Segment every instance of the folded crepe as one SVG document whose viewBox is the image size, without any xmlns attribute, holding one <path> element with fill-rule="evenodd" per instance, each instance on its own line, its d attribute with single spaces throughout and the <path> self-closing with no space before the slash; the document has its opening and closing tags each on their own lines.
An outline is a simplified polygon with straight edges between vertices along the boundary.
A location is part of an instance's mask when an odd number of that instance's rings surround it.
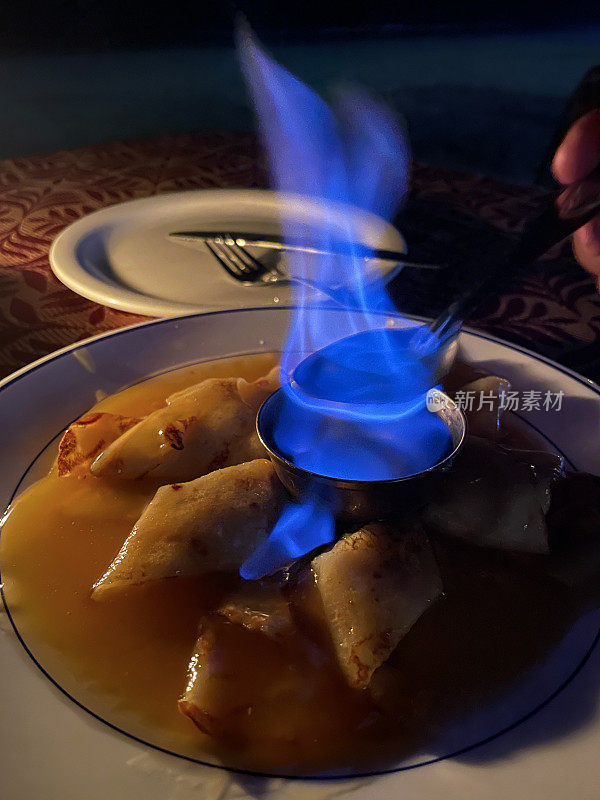
<svg viewBox="0 0 600 800">
<path fill-rule="evenodd" d="M 381 524 L 371 524 L 338 541 L 332 549 L 316 557 L 312 563 L 317 589 L 322 601 L 324 616 L 340 667 L 349 685 L 361 689 L 367 687 L 374 671 L 387 660 L 401 639 L 442 592 L 442 584 L 432 550 L 423 532 L 419 528 L 397 531 Z"/>
<path fill-rule="evenodd" d="M 107 412 L 90 412 L 71 424 L 63 436 L 59 445 L 56 464 L 59 477 L 63 477 L 75 473 L 81 476 L 89 473 L 90 465 L 102 450 L 139 422 L 139 418 L 135 418 Z"/>
<path fill-rule="evenodd" d="M 236 571 L 254 549 L 268 536 L 284 502 L 284 491 L 269 461 L 261 459 L 216 471 L 190 482 L 161 486 L 104 574 L 93 587 L 92 598 L 102 599 L 114 592 L 134 585 L 169 577 L 199 575 L 213 571 Z"/>
<path fill-rule="evenodd" d="M 471 435 L 446 476 L 445 482 L 440 492 L 426 507 L 424 520 L 427 526 L 436 532 L 465 540 L 477 545 L 529 553 L 549 553 L 546 514 L 550 506 L 552 488 L 564 475 L 564 460 L 552 453 L 509 449 Z"/>
<path fill-rule="evenodd" d="M 233 709 L 227 705 L 223 706 L 223 698 L 227 698 L 228 693 L 224 692 L 220 694 L 221 703 L 214 703 L 212 696 L 213 685 L 219 677 L 219 653 L 217 648 L 215 631 L 207 621 L 202 620 L 199 626 L 197 639 L 188 666 L 186 686 L 182 696 L 178 702 L 178 708 L 181 713 L 191 719 L 201 732 L 214 737 L 223 733 L 224 722 L 231 713 Z"/>
<path fill-rule="evenodd" d="M 510 390 L 511 385 L 508 380 L 493 375 L 489 375 L 477 379 L 460 387 L 455 394 L 456 401 L 462 400 L 461 404 L 465 413 L 467 420 L 469 432 L 473 435 L 492 440 L 498 439 L 502 431 L 502 419 L 506 404 L 502 402 Z"/>
<path fill-rule="evenodd" d="M 186 684 L 178 705 L 179 712 L 191 719 L 202 733 L 242 745 L 251 741 L 287 738 L 293 735 L 296 718 L 289 706 L 290 699 L 296 708 L 300 705 L 298 701 L 299 682 L 296 672 L 287 668 L 291 654 L 283 643 L 231 624 L 215 615 L 211 615 L 201 620 L 197 637 L 188 666 Z"/>
<path fill-rule="evenodd" d="M 150 414 L 104 449 L 93 462 L 91 470 L 95 476 L 134 479 L 148 476 L 167 482 L 189 481 L 218 469 L 264 457 L 265 452 L 258 438 L 255 423 L 257 411 L 263 401 L 278 387 L 278 369 L 274 368 L 268 375 L 250 383 L 240 378 L 216 378 L 208 379 L 168 397 L 165 406 Z"/>
<path fill-rule="evenodd" d="M 243 626 L 247 630 L 260 633 L 274 640 L 282 640 L 288 637 L 295 631 L 295 627 L 289 603 L 279 582 L 275 582 L 270 579 L 259 581 L 245 581 L 238 591 L 224 601 L 216 610 L 216 614 L 234 624 Z"/>
</svg>

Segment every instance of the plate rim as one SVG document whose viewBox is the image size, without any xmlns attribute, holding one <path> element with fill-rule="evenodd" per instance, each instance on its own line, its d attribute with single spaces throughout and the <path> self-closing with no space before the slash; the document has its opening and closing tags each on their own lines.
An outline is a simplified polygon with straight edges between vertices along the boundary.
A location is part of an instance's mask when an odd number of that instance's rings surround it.
<svg viewBox="0 0 600 800">
<path fill-rule="evenodd" d="M 0 391 L 15 381 L 72 351 L 91 345 L 97 341 L 119 335 L 138 328 L 148 327 L 165 323 L 175 323 L 180 319 L 236 313 L 244 313 L 264 311 L 292 311 L 300 307 L 294 304 L 272 306 L 255 306 L 244 308 L 227 308 L 202 311 L 192 311 L 182 314 L 154 318 L 114 328 L 85 338 L 64 346 L 47 354 L 12 372 L 0 380 Z M 543 363 L 568 376 L 600 396 L 600 384 L 542 354 L 518 344 L 470 326 L 462 326 L 461 331 L 478 338 L 505 346 Z M 422 315 L 406 314 L 399 312 L 395 315 L 378 311 L 382 317 L 396 316 L 409 320 L 421 322 L 431 321 L 432 318 Z M 332 307 L 326 310 L 341 313 L 345 310 Z"/>
</svg>

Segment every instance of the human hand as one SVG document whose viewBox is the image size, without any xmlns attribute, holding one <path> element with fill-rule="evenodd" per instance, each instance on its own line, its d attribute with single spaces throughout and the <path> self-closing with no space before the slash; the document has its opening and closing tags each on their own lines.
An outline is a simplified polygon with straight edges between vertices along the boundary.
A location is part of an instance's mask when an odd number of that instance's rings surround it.
<svg viewBox="0 0 600 800">
<path fill-rule="evenodd" d="M 586 177 L 600 162 L 600 108 L 586 114 L 573 124 L 555 153 L 552 165 L 552 171 L 556 179 L 563 184 L 568 184 Z M 575 257 L 586 270 L 596 276 L 597 285 L 600 292 L 600 215 L 574 233 L 572 241 Z"/>
</svg>

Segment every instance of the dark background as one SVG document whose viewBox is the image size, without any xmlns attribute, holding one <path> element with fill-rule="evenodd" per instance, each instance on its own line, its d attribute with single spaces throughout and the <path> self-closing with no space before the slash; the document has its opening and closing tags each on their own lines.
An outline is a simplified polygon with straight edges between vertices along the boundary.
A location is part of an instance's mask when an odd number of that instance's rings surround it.
<svg viewBox="0 0 600 800">
<path fill-rule="evenodd" d="M 194 0 L 152 3 L 146 0 L 17 0 L 3 5 L 0 29 L 0 49 L 7 54 L 29 50 L 70 52 L 170 46 L 192 46 L 204 43 L 227 43 L 231 41 L 232 21 L 237 11 L 245 13 L 261 35 L 276 43 L 322 40 L 337 38 L 402 36 L 420 33 L 443 36 L 462 31 L 508 31 L 586 25 L 600 18 L 597 0 L 579 0 L 561 3 L 515 0 L 493 3 L 482 0 L 426 0 L 422 2 L 369 0 L 339 4 L 313 1 L 291 3 L 280 0 L 241 0 L 237 3 Z"/>
<path fill-rule="evenodd" d="M 556 4 L 534 0 L 506 0 L 496 3 L 483 0 L 413 0 L 344 2 L 267 0 L 210 1 L 182 0 L 152 4 L 150 0 L 17 0 L 3 3 L 0 18 L 0 106 L 4 111 L 0 132 L 0 159 L 113 141 L 195 130 L 254 130 L 255 124 L 232 41 L 235 15 L 242 11 L 275 57 L 302 80 L 324 95 L 339 81 L 362 85 L 388 103 L 405 119 L 415 159 L 528 184 L 540 176 L 567 101 L 583 75 L 600 60 L 600 1 L 582 0 Z"/>
</svg>

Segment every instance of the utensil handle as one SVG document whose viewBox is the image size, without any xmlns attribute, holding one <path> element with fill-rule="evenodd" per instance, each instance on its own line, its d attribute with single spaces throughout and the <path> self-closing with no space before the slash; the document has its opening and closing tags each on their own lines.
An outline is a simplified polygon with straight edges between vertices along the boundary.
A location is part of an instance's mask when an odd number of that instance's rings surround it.
<svg viewBox="0 0 600 800">
<path fill-rule="evenodd" d="M 515 248 L 506 260 L 502 260 L 478 281 L 474 283 L 431 324 L 430 329 L 443 339 L 456 332 L 465 317 L 470 316 L 491 293 L 496 292 L 499 284 L 516 275 L 525 267 L 545 253 L 553 246 L 561 242 L 600 213 L 600 164 L 587 177 L 572 184 L 553 196 L 543 207 L 541 212 L 528 221 Z"/>
<path fill-rule="evenodd" d="M 407 258 L 407 254 L 399 251 L 378 248 L 374 249 L 360 243 L 347 243 L 339 241 L 329 242 L 327 248 L 318 247 L 303 239 L 285 239 L 281 236 L 275 235 L 265 235 L 239 232 L 229 233 L 206 231 L 178 231 L 168 234 L 172 237 L 184 239 L 222 239 L 228 236 L 244 245 L 251 245 L 268 249 L 302 252 L 319 255 L 343 255 L 361 258 L 369 258 L 402 264 L 406 268 L 437 270 L 444 268 L 446 265 L 431 263 L 417 259 Z"/>
<path fill-rule="evenodd" d="M 402 252 L 379 248 L 374 249 L 360 243 L 330 242 L 327 248 L 318 247 L 301 239 L 293 240 L 276 238 L 271 241 L 264 239 L 251 242 L 258 246 L 268 247 L 297 252 L 305 252 L 320 255 L 341 255 L 366 259 L 370 258 L 387 261 L 405 263 L 407 254 Z M 411 261 L 411 265 L 435 269 L 437 265 L 431 265 L 419 262 Z"/>
</svg>

